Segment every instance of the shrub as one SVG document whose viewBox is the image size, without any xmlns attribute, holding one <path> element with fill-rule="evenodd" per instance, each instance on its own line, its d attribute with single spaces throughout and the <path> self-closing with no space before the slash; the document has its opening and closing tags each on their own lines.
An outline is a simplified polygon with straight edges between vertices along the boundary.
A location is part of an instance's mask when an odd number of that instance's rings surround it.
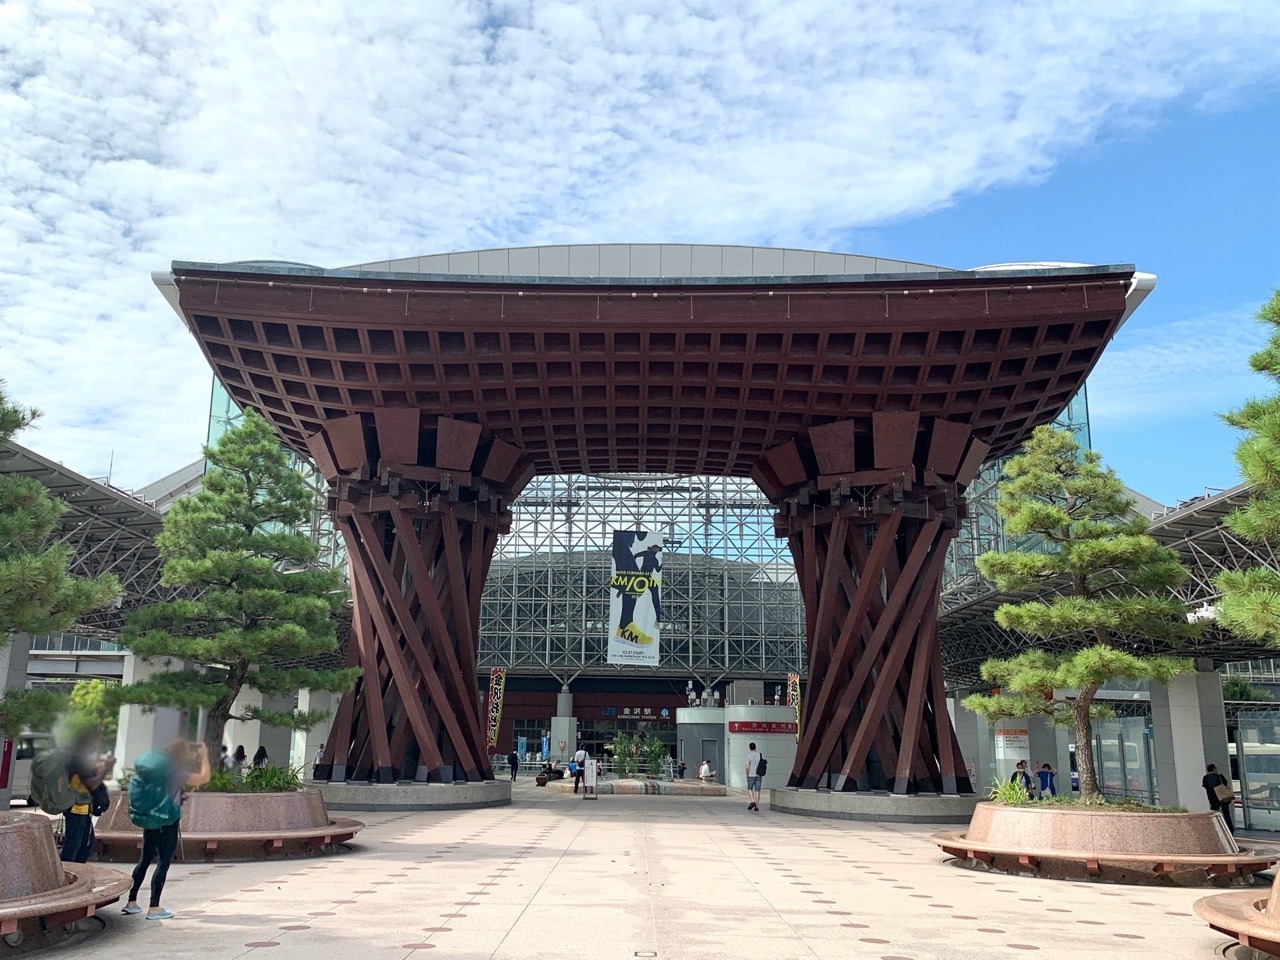
<svg viewBox="0 0 1280 960">
<path fill-rule="evenodd" d="M 989 795 L 989 799 L 1001 804 L 1013 806 L 1021 806 L 1027 804 L 1031 798 L 1025 787 L 1017 781 L 994 778 Z"/>
<path fill-rule="evenodd" d="M 302 789 L 301 767 L 268 765 L 262 768 L 255 768 L 245 772 L 241 777 L 237 772 L 221 767 L 211 768 L 209 782 L 196 789 L 202 792 L 219 793 L 247 793 L 292 792 Z"/>
<path fill-rule="evenodd" d="M 644 760 L 646 772 L 652 776 L 658 776 L 661 772 L 662 761 L 668 757 L 669 752 L 665 744 L 657 737 L 651 734 L 645 734 L 640 743 L 639 751 Z"/>
<path fill-rule="evenodd" d="M 639 744 L 637 737 L 629 733 L 623 732 L 617 732 L 612 742 L 615 775 L 620 778 L 625 778 L 633 776 L 637 773 L 639 766 L 638 756 Z"/>
<path fill-rule="evenodd" d="M 1024 807 L 1047 806 L 1063 807 L 1067 806 L 1102 809 L 1114 812 L 1165 813 L 1187 813 L 1187 808 L 1180 806 L 1154 806 L 1145 804 L 1137 797 L 1126 795 L 1119 801 L 1100 797 L 1090 799 L 1067 796 L 1032 797 L 1021 783 L 995 778 L 988 796 L 990 800 L 1003 805 Z"/>
</svg>

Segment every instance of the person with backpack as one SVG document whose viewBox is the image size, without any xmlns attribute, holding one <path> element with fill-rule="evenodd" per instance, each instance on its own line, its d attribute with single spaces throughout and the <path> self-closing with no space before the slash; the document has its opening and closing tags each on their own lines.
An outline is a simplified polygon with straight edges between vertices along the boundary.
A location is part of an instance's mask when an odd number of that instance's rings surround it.
<svg viewBox="0 0 1280 960">
<path fill-rule="evenodd" d="M 114 765 L 114 757 L 106 756 L 100 763 L 90 758 L 96 745 L 90 735 L 81 736 L 71 747 L 57 746 L 43 752 L 33 761 L 30 788 L 32 798 L 47 814 L 62 815 L 64 827 L 60 858 L 63 862 L 86 863 L 92 851 L 94 840 L 93 818 L 105 811 L 109 803 L 104 781 L 106 774 Z"/>
<path fill-rule="evenodd" d="M 760 813 L 759 804 L 762 782 L 767 766 L 767 762 L 758 751 L 755 742 L 750 742 L 745 764 L 748 796 L 749 800 L 748 809 Z"/>
<path fill-rule="evenodd" d="M 140 859 L 133 872 L 133 882 L 123 914 L 132 915 L 143 912 L 136 900 L 152 860 L 158 861 L 151 883 L 151 895 L 146 919 L 170 919 L 174 914 L 161 906 L 161 898 L 170 863 L 178 845 L 183 788 L 203 785 L 211 779 L 207 747 L 202 743 L 196 745 L 198 768 L 194 773 L 190 771 L 191 752 L 189 744 L 180 739 L 172 742 L 165 752 L 149 751 L 137 759 L 129 786 L 129 815 L 132 822 L 143 829 L 143 844 Z"/>
</svg>

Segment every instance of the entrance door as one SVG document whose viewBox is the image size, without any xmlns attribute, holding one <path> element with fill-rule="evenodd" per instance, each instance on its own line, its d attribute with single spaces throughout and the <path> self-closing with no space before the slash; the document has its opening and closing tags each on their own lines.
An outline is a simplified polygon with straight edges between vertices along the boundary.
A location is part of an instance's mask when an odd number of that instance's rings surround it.
<svg viewBox="0 0 1280 960">
<path fill-rule="evenodd" d="M 718 767 L 718 755 L 719 740 L 710 738 L 703 738 L 701 741 L 701 753 L 700 762 L 705 761 L 709 763 L 711 768 L 717 779 L 723 780 L 723 774 Z"/>
</svg>

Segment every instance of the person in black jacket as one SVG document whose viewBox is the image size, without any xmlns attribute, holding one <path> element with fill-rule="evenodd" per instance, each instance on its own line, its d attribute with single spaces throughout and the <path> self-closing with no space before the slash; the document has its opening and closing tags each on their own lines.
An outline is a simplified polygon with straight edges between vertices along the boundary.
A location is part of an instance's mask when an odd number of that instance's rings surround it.
<svg viewBox="0 0 1280 960">
<path fill-rule="evenodd" d="M 1206 768 L 1206 774 L 1202 779 L 1202 786 L 1205 790 L 1211 810 L 1220 813 L 1229 831 L 1234 834 L 1233 810 L 1234 802 L 1233 796 L 1228 799 L 1220 799 L 1218 795 L 1218 787 L 1225 786 L 1229 792 L 1231 788 L 1230 781 L 1222 774 L 1218 770 L 1215 764 L 1209 763 Z"/>
<path fill-rule="evenodd" d="M 513 749 L 507 757 L 507 761 L 510 768 L 510 778 L 513 783 L 516 780 L 520 759 L 517 751 Z"/>
</svg>

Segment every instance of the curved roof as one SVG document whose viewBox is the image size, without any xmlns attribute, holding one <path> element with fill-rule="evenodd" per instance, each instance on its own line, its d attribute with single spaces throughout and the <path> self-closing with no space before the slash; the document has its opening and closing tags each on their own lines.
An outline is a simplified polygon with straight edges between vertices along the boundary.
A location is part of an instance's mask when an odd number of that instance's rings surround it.
<svg viewBox="0 0 1280 960">
<path fill-rule="evenodd" d="M 972 271 L 841 253 L 744 246 L 608 244 L 494 249 L 374 262 L 336 269 L 257 261 L 228 264 L 178 262 L 156 281 L 192 331 L 218 376 L 238 403 L 261 410 L 296 451 L 329 421 L 382 408 L 417 408 L 428 432 L 439 418 L 477 423 L 491 436 L 515 447 L 529 474 L 640 472 L 747 476 L 764 451 L 788 441 L 810 426 L 845 420 L 869 444 L 872 414 L 909 411 L 970 425 L 996 456 L 1014 447 L 1036 424 L 1052 421 L 1078 387 L 1119 325 L 1150 287 L 1131 265 L 1073 266 L 1017 265 Z"/>
<path fill-rule="evenodd" d="M 619 243 L 512 247 L 435 254 L 359 264 L 344 269 L 393 273 L 542 278 L 707 278 L 833 276 L 861 276 L 944 271 L 950 268 L 905 260 L 803 249 L 734 245 L 682 244 L 624 244 Z"/>
</svg>

